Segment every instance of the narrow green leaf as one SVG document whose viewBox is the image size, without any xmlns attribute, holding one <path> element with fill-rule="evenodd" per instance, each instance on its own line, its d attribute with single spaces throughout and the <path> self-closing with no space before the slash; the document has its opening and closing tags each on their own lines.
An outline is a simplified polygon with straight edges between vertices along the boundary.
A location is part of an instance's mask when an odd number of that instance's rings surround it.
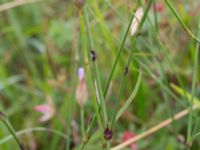
<svg viewBox="0 0 200 150">
<path fill-rule="evenodd" d="M 128 99 L 127 99 L 125 103 L 121 108 L 117 114 L 116 117 L 115 121 L 117 121 L 129 106 L 131 104 L 135 97 L 139 89 L 141 81 L 142 76 L 142 72 L 141 70 L 137 80 L 135 87 Z"/>
<path fill-rule="evenodd" d="M 187 97 L 188 101 L 191 102 L 192 102 L 192 98 L 193 100 L 193 104 L 200 108 L 200 101 L 197 97 L 193 97 L 192 94 L 189 93 L 184 90 L 178 86 L 172 83 L 170 85 L 176 92 L 182 96 Z"/>
<path fill-rule="evenodd" d="M 177 12 L 175 8 L 171 2 L 170 0 L 165 0 L 166 3 L 168 7 L 179 22 L 186 31 L 187 33 L 188 31 L 188 33 L 196 42 L 200 43 L 200 39 L 198 39 L 198 37 L 193 34 L 183 21 L 179 14 Z"/>
</svg>

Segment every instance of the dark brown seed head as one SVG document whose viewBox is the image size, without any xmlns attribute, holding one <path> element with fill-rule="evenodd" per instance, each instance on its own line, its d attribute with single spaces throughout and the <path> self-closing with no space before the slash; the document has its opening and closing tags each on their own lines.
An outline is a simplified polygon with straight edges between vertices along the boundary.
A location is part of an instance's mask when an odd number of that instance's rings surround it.
<svg viewBox="0 0 200 150">
<path fill-rule="evenodd" d="M 95 51 L 93 50 L 91 50 L 91 55 L 93 63 L 95 61 L 97 56 L 96 55 Z"/>
<path fill-rule="evenodd" d="M 110 140 L 112 138 L 113 134 L 113 132 L 108 128 L 107 127 L 104 131 L 104 137 L 106 140 Z"/>
</svg>

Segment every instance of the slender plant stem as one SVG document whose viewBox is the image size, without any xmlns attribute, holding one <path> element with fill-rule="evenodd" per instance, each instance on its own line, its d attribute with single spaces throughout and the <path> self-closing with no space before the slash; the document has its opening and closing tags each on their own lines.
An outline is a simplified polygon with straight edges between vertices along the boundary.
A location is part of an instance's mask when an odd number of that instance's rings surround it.
<svg viewBox="0 0 200 150">
<path fill-rule="evenodd" d="M 199 43 L 200 43 L 200 39 L 197 39 L 199 38 L 195 36 L 189 29 L 183 21 L 179 15 L 176 11 L 176 10 L 170 0 L 165 0 L 165 1 L 167 5 L 174 15 L 179 22 L 186 31 L 187 33 L 188 31 L 188 33 L 193 39 Z"/>
<path fill-rule="evenodd" d="M 46 132 L 53 133 L 55 135 L 62 137 L 64 139 L 71 141 L 69 137 L 68 137 L 64 134 L 61 132 L 60 131 L 48 128 L 40 127 L 35 127 L 33 128 L 29 128 L 21 130 L 16 132 L 17 137 L 18 136 L 26 134 L 33 132 Z M 6 142 L 7 142 L 12 139 L 13 139 L 13 136 L 11 135 L 9 135 L 0 140 L 0 145 L 5 143 Z"/>
<path fill-rule="evenodd" d="M 167 126 L 171 124 L 174 120 L 178 120 L 182 118 L 187 115 L 190 111 L 190 109 L 186 109 L 178 113 L 171 118 L 169 118 L 163 121 L 155 126 L 140 134 L 120 144 L 110 149 L 113 150 L 119 150 L 129 145 L 146 137 L 154 133 Z M 194 106 L 193 105 L 193 109 L 195 109 L 198 107 Z"/>
<path fill-rule="evenodd" d="M 95 120 L 97 119 L 98 124 L 102 132 L 103 132 L 103 126 L 100 111 L 99 113 L 99 109 L 100 105 L 99 105 L 97 100 L 95 101 L 94 99 L 95 112 L 96 112 L 91 122 L 91 123 Z M 94 47 L 92 36 L 91 31 L 89 29 L 90 25 L 89 23 L 88 14 L 87 7 L 85 7 L 84 12 L 86 13 L 84 13 L 86 20 L 86 26 L 88 33 L 88 37 L 90 49 L 93 47 Z M 92 87 L 94 87 L 93 89 L 95 89 L 95 84 L 94 85 L 95 77 L 95 72 L 93 68 L 91 66 L 90 70 L 92 79 L 93 84 L 92 82 Z M 87 50 L 87 55 L 89 62 L 89 66 L 92 63 L 90 52 L 91 51 Z"/>
<path fill-rule="evenodd" d="M 86 136 L 85 135 L 85 131 L 84 122 L 84 108 L 82 108 L 80 109 L 81 113 L 80 111 L 81 115 L 81 127 L 82 137 Z"/>
<path fill-rule="evenodd" d="M 0 113 L 0 118 L 4 124 L 11 134 L 17 143 L 19 147 L 20 150 L 25 150 L 26 149 L 22 143 L 20 141 L 13 127 L 5 115 L 5 113 L 4 115 L 1 111 Z"/>
<path fill-rule="evenodd" d="M 119 95 L 118 95 L 114 110 L 114 111 L 111 121 L 111 128 L 113 128 L 114 123 L 116 119 L 117 111 L 118 111 L 121 97 L 124 90 L 125 85 L 126 75 L 127 75 L 126 72 L 122 75 L 124 76 L 122 77 L 120 86 L 119 91 Z M 130 63 L 132 59 L 133 49 L 134 51 L 136 39 L 135 37 L 133 40 L 133 46 L 129 55 L 128 62 L 125 69 L 127 69 L 128 72 L 128 68 Z"/>
<path fill-rule="evenodd" d="M 153 1 L 154 15 L 154 20 L 156 32 L 159 32 L 158 21 L 158 19 L 156 7 L 156 1 L 155 0 Z"/>
<path fill-rule="evenodd" d="M 1 4 L 0 7 L 0 12 L 3 11 L 4 11 L 17 7 L 31 3 L 33 3 L 41 0 L 20 0 L 18 1 L 14 1 L 8 2 L 4 4 Z"/>
<path fill-rule="evenodd" d="M 192 89 L 192 95 L 190 111 L 188 123 L 187 138 L 187 143 L 189 143 L 192 138 L 191 139 L 192 134 L 191 136 L 192 132 L 192 125 L 193 121 L 192 119 L 193 115 L 193 111 L 192 109 L 195 92 L 197 79 L 198 68 L 199 56 L 200 45 L 197 41 L 195 53 L 194 63 L 193 70 Z M 197 28 L 198 38 L 200 37 L 200 21 L 199 19 L 199 23 Z"/>
<path fill-rule="evenodd" d="M 125 80 L 126 82 L 125 76 L 126 78 L 126 73 L 125 73 L 122 78 L 121 81 L 119 94 L 118 96 L 114 110 L 114 111 L 111 121 L 111 128 L 113 128 L 114 123 L 116 119 L 117 112 L 118 110 L 121 97 L 122 94 L 125 86 Z M 143 26 L 146 18 L 147 18 L 148 13 L 153 0 L 149 0 L 143 16 L 139 25 L 138 29 L 138 33 L 139 33 Z M 126 69 L 128 69 L 132 59 L 133 51 L 135 47 L 136 43 L 136 38 L 134 35 L 132 43 L 132 48 L 130 53 L 128 59 L 126 67 Z"/>
<path fill-rule="evenodd" d="M 125 44 L 125 42 L 127 38 L 128 34 L 132 21 L 134 17 L 134 14 L 132 14 L 131 18 L 128 25 L 127 29 L 121 44 L 116 57 L 114 63 L 112 67 L 111 72 L 108 79 L 104 92 L 104 97 L 106 97 L 109 87 L 111 81 L 115 70 L 116 68 L 116 66 L 119 60 L 119 58 L 121 54 Z"/>
</svg>

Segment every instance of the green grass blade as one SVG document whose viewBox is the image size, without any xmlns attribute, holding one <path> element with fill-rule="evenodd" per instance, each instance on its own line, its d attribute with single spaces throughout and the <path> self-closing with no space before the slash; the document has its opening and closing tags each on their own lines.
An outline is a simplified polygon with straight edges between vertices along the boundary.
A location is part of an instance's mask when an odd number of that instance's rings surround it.
<svg viewBox="0 0 200 150">
<path fill-rule="evenodd" d="M 0 113 L 0 118 L 3 123 L 7 128 L 17 143 L 19 147 L 20 150 L 25 150 L 26 149 L 23 144 L 22 144 L 15 131 L 13 127 L 6 116 L 1 112 Z"/>
<path fill-rule="evenodd" d="M 115 70 L 116 68 L 116 66 L 119 60 L 119 58 L 121 54 L 125 44 L 125 42 L 127 38 L 131 24 L 134 17 L 134 14 L 132 14 L 131 18 L 129 23 L 125 34 L 119 49 L 113 65 L 111 71 L 111 72 L 108 79 L 104 92 L 104 97 L 106 97 L 109 87 L 111 81 Z"/>
<path fill-rule="evenodd" d="M 188 33 L 193 39 L 199 43 L 200 43 L 200 39 L 197 39 L 199 38 L 195 36 L 186 25 L 183 21 L 180 16 L 176 11 L 176 10 L 173 5 L 170 1 L 171 0 L 165 0 L 165 1 L 167 5 L 174 15 L 179 22 L 186 31 L 187 33 L 188 31 Z"/>
<path fill-rule="evenodd" d="M 195 94 L 196 88 L 196 84 L 198 79 L 197 78 L 198 70 L 199 54 L 199 46 L 200 46 L 198 42 L 196 45 L 195 55 L 194 62 L 193 72 L 192 83 L 192 94 L 191 92 L 192 96 L 190 110 L 188 125 L 187 141 L 188 143 L 191 138 L 192 140 L 192 128 L 193 118 L 192 120 L 193 112 L 192 108 L 193 104 L 193 97 Z M 198 37 L 199 39 L 200 34 L 200 20 L 197 28 Z"/>
<path fill-rule="evenodd" d="M 142 72 L 141 70 L 137 80 L 135 87 L 128 99 L 127 99 L 125 103 L 120 109 L 116 116 L 115 122 L 116 121 L 117 121 L 129 106 L 131 104 L 135 97 L 139 89 L 142 77 Z"/>
<path fill-rule="evenodd" d="M 67 140 L 71 141 L 68 136 L 67 136 L 61 132 L 57 130 L 52 129 L 43 127 L 35 127 L 33 128 L 24 129 L 20 131 L 18 131 L 17 130 L 16 135 L 19 136 L 30 133 L 35 132 L 46 132 L 53 133 L 53 134 L 61 137 Z M 0 140 L 0 145 L 4 144 L 4 143 L 8 142 L 8 141 L 13 139 L 13 136 L 11 135 L 9 135 Z"/>
<path fill-rule="evenodd" d="M 171 89 L 175 89 L 173 90 L 175 91 L 180 95 L 184 97 L 188 97 L 187 98 L 189 102 L 191 102 L 193 98 L 193 104 L 200 108 L 200 100 L 198 98 L 191 96 L 193 95 L 187 92 L 183 89 L 176 85 L 172 83 L 169 85 L 173 88 Z"/>
</svg>

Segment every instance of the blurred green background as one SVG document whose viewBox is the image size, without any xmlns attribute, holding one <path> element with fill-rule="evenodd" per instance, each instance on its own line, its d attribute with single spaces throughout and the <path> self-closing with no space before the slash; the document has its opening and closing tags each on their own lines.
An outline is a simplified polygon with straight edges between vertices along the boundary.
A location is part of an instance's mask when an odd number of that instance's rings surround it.
<svg viewBox="0 0 200 150">
<path fill-rule="evenodd" d="M 0 11 L 0 110 L 4 112 L 8 117 L 14 128 L 18 131 L 30 128 L 43 127 L 57 130 L 69 136 L 71 141 L 71 149 L 77 149 L 81 141 L 80 121 L 79 108 L 74 95 L 78 80 L 77 73 L 77 67 L 83 66 L 87 68 L 87 64 L 80 61 L 80 53 L 82 49 L 80 38 L 79 11 L 72 0 L 40 0 L 35 2 L 12 8 Z M 139 67 L 143 72 L 142 81 L 138 92 L 133 102 L 119 120 L 114 131 L 114 136 L 112 141 L 112 145 L 120 143 L 123 132 L 127 130 L 139 134 L 156 124 L 182 110 L 189 107 L 188 100 L 182 96 L 178 95 L 172 89 L 169 84 L 172 83 L 179 85 L 190 93 L 192 85 L 196 44 L 182 27 L 164 2 L 158 0 L 157 3 L 163 6 L 162 10 L 157 13 L 157 20 L 158 32 L 156 28 L 153 9 L 150 10 L 148 17 L 140 34 L 137 39 L 137 43 L 134 52 L 128 75 L 124 93 L 120 105 L 124 103 L 134 88 L 137 79 Z M 104 89 L 110 73 L 114 61 L 127 27 L 132 12 L 136 7 L 137 0 L 100 0 L 96 1 L 92 0 L 87 0 L 85 7 L 89 20 L 89 29 L 92 35 L 100 71 L 102 85 Z M 151 136 L 137 142 L 139 149 L 143 150 L 166 150 L 181 149 L 188 148 L 184 141 L 180 141 L 179 138 L 187 139 L 187 134 L 188 116 L 171 124 L 170 126 L 157 132 Z M 52 150 L 65 149 L 66 140 L 55 134 L 46 131 L 42 132 L 31 132 L 21 135 L 20 138 L 30 150 Z M 197 35 L 200 12 L 200 0 L 178 0 L 172 2 L 180 15 L 184 22 L 193 33 Z M 118 64 L 111 85 L 109 93 L 106 99 L 106 104 L 109 116 L 112 115 L 115 102 L 119 91 L 120 81 L 124 72 L 124 67 L 128 58 L 131 48 L 131 36 L 129 35 Z M 46 96 L 50 96 L 55 106 L 56 113 L 47 123 L 39 123 L 38 118 L 42 115 L 34 110 L 34 106 L 46 103 Z M 85 127 L 88 123 L 95 112 L 93 106 L 92 98 L 94 98 L 94 94 L 89 86 L 92 81 L 86 68 L 86 81 L 88 85 L 89 94 L 89 98 L 85 108 Z M 16 150 L 17 146 L 14 140 L 2 141 L 10 134 L 5 126 L 0 122 L 0 149 L 5 150 Z M 90 141 L 85 149 L 101 149 L 100 134 L 98 128 L 93 134 Z M 192 128 L 194 133 L 199 133 L 199 112 L 194 111 Z M 200 98 L 200 77 L 198 72 L 197 81 L 195 91 L 195 96 Z M 193 141 L 191 149 L 195 150 L 200 149 L 200 141 L 197 136 Z M 7 0 L 0 0 L 0 9 L 3 4 L 11 2 Z M 146 1 L 141 1 L 144 8 L 146 5 Z M 67 133 L 71 131 L 69 135 Z"/>
</svg>

